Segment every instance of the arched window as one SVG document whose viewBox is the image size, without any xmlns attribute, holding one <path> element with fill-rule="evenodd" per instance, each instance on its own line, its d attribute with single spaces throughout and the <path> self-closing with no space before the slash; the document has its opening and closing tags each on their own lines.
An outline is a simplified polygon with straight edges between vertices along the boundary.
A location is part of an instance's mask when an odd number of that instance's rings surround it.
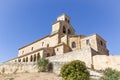
<svg viewBox="0 0 120 80">
<path fill-rule="evenodd" d="M 74 42 L 72 42 L 72 48 L 76 48 L 76 43 Z"/>
<path fill-rule="evenodd" d="M 64 25 L 63 28 L 63 33 L 66 33 L 66 29 Z"/>
<path fill-rule="evenodd" d="M 49 47 L 49 44 L 47 44 L 47 47 Z"/>
<path fill-rule="evenodd" d="M 68 28 L 68 34 L 71 34 L 70 30 Z"/>
</svg>

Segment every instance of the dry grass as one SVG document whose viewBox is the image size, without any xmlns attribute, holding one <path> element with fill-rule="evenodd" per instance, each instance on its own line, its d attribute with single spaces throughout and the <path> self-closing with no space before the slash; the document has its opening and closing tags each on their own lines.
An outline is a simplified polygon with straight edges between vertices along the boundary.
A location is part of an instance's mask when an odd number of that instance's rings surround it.
<svg viewBox="0 0 120 80">
<path fill-rule="evenodd" d="M 0 75 L 0 80 L 62 80 L 61 77 L 60 77 L 53 73 L 49 73 L 45 72 L 43 73 L 24 73 L 12 74 L 8 74 Z"/>
</svg>

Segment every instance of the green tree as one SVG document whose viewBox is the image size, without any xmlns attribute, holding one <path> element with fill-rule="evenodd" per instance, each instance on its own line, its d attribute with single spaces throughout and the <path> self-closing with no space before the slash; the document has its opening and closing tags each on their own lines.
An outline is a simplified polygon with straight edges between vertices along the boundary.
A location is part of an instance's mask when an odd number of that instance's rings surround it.
<svg viewBox="0 0 120 80">
<path fill-rule="evenodd" d="M 39 59 L 37 63 L 38 71 L 40 72 L 44 72 L 48 70 L 48 68 L 49 60 L 44 58 L 40 58 L 42 59 Z"/>
<path fill-rule="evenodd" d="M 89 75 L 90 77 L 89 72 L 86 67 L 85 63 L 78 60 L 76 60 L 71 62 L 70 62 L 62 66 L 64 67 L 61 68 L 61 72 L 60 72 L 62 76 L 63 80 L 89 80 Z"/>
<path fill-rule="evenodd" d="M 108 68 L 104 70 L 103 75 L 101 78 L 101 80 L 120 80 L 120 72 L 116 70 L 109 68 Z"/>
</svg>

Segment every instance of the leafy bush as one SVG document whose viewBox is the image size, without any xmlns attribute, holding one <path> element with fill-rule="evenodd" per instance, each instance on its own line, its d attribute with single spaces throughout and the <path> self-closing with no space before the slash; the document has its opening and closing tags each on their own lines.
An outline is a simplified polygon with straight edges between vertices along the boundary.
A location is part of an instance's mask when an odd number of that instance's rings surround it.
<svg viewBox="0 0 120 80">
<path fill-rule="evenodd" d="M 38 71 L 40 72 L 44 72 L 48 70 L 48 66 L 49 60 L 47 59 L 42 58 L 40 59 L 39 59 L 37 63 Z"/>
<path fill-rule="evenodd" d="M 30 72 L 26 70 L 26 71 L 23 72 L 28 73 Z"/>
<path fill-rule="evenodd" d="M 14 74 L 16 74 L 18 70 L 19 69 L 15 69 L 13 73 Z"/>
<path fill-rule="evenodd" d="M 89 72 L 86 67 L 85 63 L 78 60 L 76 60 L 71 62 L 70 62 L 62 66 L 64 67 L 61 68 L 61 72 L 60 72 L 63 79 L 64 80 L 89 80 L 89 75 L 90 77 Z"/>
<path fill-rule="evenodd" d="M 4 74 L 5 72 L 5 68 L 3 67 L 1 72 Z"/>
<path fill-rule="evenodd" d="M 105 69 L 103 73 L 105 74 L 101 77 L 101 80 L 120 80 L 120 72 L 112 69 L 110 68 L 106 68 L 108 69 Z"/>
<path fill-rule="evenodd" d="M 7 80 L 14 80 L 14 78 L 6 78 L 8 79 L 4 79 Z"/>
</svg>

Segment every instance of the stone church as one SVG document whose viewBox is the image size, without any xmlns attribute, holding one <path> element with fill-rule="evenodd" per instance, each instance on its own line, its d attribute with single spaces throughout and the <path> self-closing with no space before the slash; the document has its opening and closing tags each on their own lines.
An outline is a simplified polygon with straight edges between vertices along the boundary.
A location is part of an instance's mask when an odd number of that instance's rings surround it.
<svg viewBox="0 0 120 80">
<path fill-rule="evenodd" d="M 20 48 L 19 49 L 18 58 L 17 58 L 12 61 L 19 62 L 34 62 L 38 60 L 39 58 L 43 58 L 52 56 L 61 54 L 65 54 L 65 53 L 73 51 L 82 49 L 83 48 L 87 48 L 85 47 L 89 46 L 96 51 L 99 52 L 100 56 L 101 54 L 105 55 L 109 55 L 109 52 L 107 48 L 106 47 L 106 41 L 101 37 L 97 34 L 89 35 L 91 36 L 79 35 L 75 34 L 75 30 L 74 29 L 71 25 L 70 21 L 70 17 L 65 14 L 61 14 L 63 15 L 58 16 L 57 21 L 52 24 L 52 30 L 51 34 L 48 35 L 42 38 L 31 43 Z"/>
<path fill-rule="evenodd" d="M 96 69 L 104 69 L 108 67 L 111 67 L 116 69 L 115 65 L 119 66 L 120 69 L 120 62 L 118 61 L 116 61 L 120 59 L 120 56 L 109 56 L 109 51 L 106 46 L 106 42 L 102 37 L 97 34 L 90 35 L 88 36 L 75 34 L 75 31 L 71 24 L 71 21 L 69 16 L 65 14 L 63 14 L 57 17 L 57 21 L 52 24 L 52 29 L 51 34 L 48 35 L 31 43 L 20 48 L 19 47 L 18 53 L 18 57 L 10 60 L 6 62 L 1 65 L 0 66 L 1 69 L 4 65 L 4 67 L 8 67 L 8 64 L 6 63 L 22 63 L 28 63 L 37 62 L 38 59 L 42 58 L 46 58 L 50 60 L 52 62 L 64 62 L 71 61 L 77 59 L 85 62 L 88 68 L 89 67 L 93 67 Z M 25 70 L 28 66 L 28 64 L 25 69 L 25 66 L 22 67 L 22 70 Z M 21 69 L 21 67 L 17 66 L 19 67 L 14 66 L 14 67 L 19 69 L 20 71 Z M 13 65 L 11 65 L 12 68 Z M 31 67 L 30 69 L 32 69 Z M 10 67 L 10 64 L 9 65 Z"/>
</svg>

